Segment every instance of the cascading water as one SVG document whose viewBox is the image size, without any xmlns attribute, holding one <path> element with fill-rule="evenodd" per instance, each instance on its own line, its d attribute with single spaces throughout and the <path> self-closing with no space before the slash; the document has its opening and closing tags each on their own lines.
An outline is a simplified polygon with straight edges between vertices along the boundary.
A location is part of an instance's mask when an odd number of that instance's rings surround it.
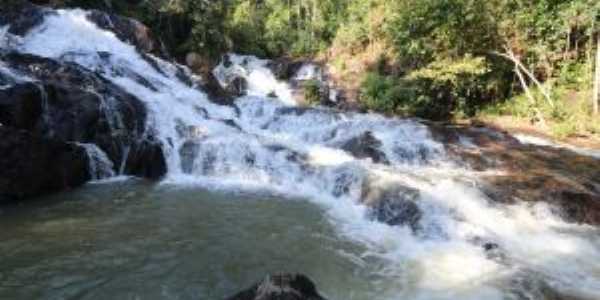
<svg viewBox="0 0 600 300">
<path fill-rule="evenodd" d="M 382 299 L 545 299 L 544 290 L 546 286 L 577 297 L 600 299 L 600 265 L 592 263 L 600 260 L 600 246 L 595 228 L 567 224 L 552 214 L 550 207 L 543 205 L 494 205 L 472 184 L 474 173 L 460 168 L 446 157 L 444 146 L 433 140 L 427 127 L 414 120 L 389 119 L 375 114 L 343 113 L 321 108 L 309 109 L 296 106 L 286 83 L 278 82 L 266 66 L 267 62 L 252 57 L 231 55 L 230 60 L 215 69 L 216 78 L 224 85 L 237 75 L 248 81 L 248 96 L 237 99 L 233 107 L 214 105 L 200 89 L 181 80 L 181 68 L 158 58 L 143 56 L 132 46 L 120 40 L 112 33 L 100 29 L 86 18 L 86 11 L 62 10 L 48 17 L 20 41 L 1 44 L 5 49 L 71 62 L 98 73 L 143 101 L 149 112 L 147 129 L 157 133 L 163 145 L 169 169 L 165 182 L 173 185 L 198 184 L 213 188 L 242 189 L 263 189 L 284 195 L 306 198 L 324 208 L 340 233 L 367 246 L 368 251 L 354 260 L 366 264 L 374 256 L 387 262 L 378 275 L 397 279 L 398 291 L 393 295 L 381 295 Z M 369 208 L 360 204 L 372 193 L 395 187 L 418 192 L 415 203 L 421 214 L 416 223 L 404 226 L 390 226 L 374 221 Z M 96 163 L 107 164 L 100 152 L 90 151 Z M 7 40 L 5 29 L 0 35 L 0 40 Z M 188 72 L 187 77 L 192 83 L 195 79 Z"/>
<path fill-rule="evenodd" d="M 108 157 L 100 148 L 93 144 L 77 144 L 81 147 L 85 149 L 89 162 L 89 168 L 90 176 L 92 180 L 97 180 L 109 178 L 115 176 L 113 169 L 113 163 Z"/>
</svg>

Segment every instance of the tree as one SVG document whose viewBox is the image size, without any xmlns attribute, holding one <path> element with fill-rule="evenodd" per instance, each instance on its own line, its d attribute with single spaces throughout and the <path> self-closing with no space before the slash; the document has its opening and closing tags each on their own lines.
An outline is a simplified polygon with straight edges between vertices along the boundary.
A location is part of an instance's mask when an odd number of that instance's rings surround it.
<svg viewBox="0 0 600 300">
<path fill-rule="evenodd" d="M 594 102 L 592 103 L 593 109 L 593 113 L 597 116 L 599 112 L 599 108 L 600 86 L 600 35 L 597 39 L 596 58 L 595 66 L 595 70 L 594 87 L 592 101 Z"/>
</svg>

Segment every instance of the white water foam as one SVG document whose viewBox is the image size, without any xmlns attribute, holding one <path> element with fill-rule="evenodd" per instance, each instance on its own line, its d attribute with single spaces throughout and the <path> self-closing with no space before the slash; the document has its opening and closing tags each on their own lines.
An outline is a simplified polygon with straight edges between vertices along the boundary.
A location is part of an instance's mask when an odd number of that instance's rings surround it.
<svg viewBox="0 0 600 300">
<path fill-rule="evenodd" d="M 222 65 L 215 70 L 216 77 L 224 82 L 234 74 L 247 79 L 251 95 L 236 100 L 235 108 L 211 104 L 203 92 L 181 81 L 176 75 L 176 66 L 154 57 L 158 71 L 131 46 L 117 39 L 114 34 L 100 29 L 86 19 L 86 12 L 79 10 L 63 10 L 47 17 L 44 23 L 25 37 L 18 47 L 21 52 L 70 61 L 100 73 L 106 78 L 141 99 L 149 110 L 148 128 L 157 133 L 163 144 L 167 158 L 168 174 L 165 184 L 195 184 L 228 189 L 264 189 L 286 195 L 304 197 L 324 208 L 342 234 L 366 245 L 369 251 L 355 261 L 367 264 L 372 256 L 389 262 L 379 270 L 383 277 L 395 279 L 393 293 L 383 294 L 380 299 L 544 299 L 532 284 L 520 284 L 522 277 L 542 281 L 560 291 L 594 299 L 600 298 L 600 265 L 589 262 L 600 261 L 600 248 L 597 229 L 566 224 L 551 213 L 551 208 L 541 205 L 494 205 L 475 187 L 469 184 L 472 174 L 458 168 L 446 158 L 443 146 L 432 139 L 428 128 L 412 120 L 388 119 L 378 115 L 343 113 L 322 109 L 306 109 L 295 107 L 288 87 L 276 79 L 266 66 L 267 61 L 245 56 L 229 55 L 233 63 L 229 68 Z M 423 214 L 416 234 L 407 226 L 393 227 L 367 219 L 368 209 L 359 203 L 366 184 L 371 188 L 398 185 L 420 190 L 420 198 L 417 203 Z M 352 139 L 364 137 L 367 132 L 381 143 L 375 147 L 384 154 L 390 164 L 376 163 L 367 158 L 359 159 L 342 149 Z M 482 249 L 482 243 L 493 242 L 499 253 L 494 257 Z M 266 97 L 273 91 L 279 100 Z M 147 85 L 136 80 L 136 76 L 143 78 Z"/>
<path fill-rule="evenodd" d="M 94 144 L 84 143 L 78 143 L 79 146 L 85 149 L 89 162 L 89 168 L 90 178 L 95 181 L 109 178 L 115 176 L 114 165 L 112 161 L 108 158 L 107 154 Z"/>
<path fill-rule="evenodd" d="M 279 100 L 291 105 L 297 104 L 287 83 L 278 81 L 267 65 L 269 61 L 250 56 L 240 55 L 229 53 L 228 56 L 230 64 L 228 66 L 224 61 L 214 69 L 214 75 L 223 87 L 228 84 L 237 77 L 244 78 L 248 84 L 248 95 L 255 96 L 266 97 L 270 95 L 276 95 Z"/>
</svg>

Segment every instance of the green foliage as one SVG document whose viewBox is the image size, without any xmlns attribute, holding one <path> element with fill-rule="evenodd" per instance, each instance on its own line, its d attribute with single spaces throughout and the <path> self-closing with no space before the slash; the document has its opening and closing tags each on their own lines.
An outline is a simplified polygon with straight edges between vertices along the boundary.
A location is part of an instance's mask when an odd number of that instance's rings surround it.
<svg viewBox="0 0 600 300">
<path fill-rule="evenodd" d="M 398 100 L 395 96 L 394 89 L 396 85 L 394 78 L 380 75 L 376 73 L 368 73 L 365 78 L 362 84 L 361 94 L 360 98 L 363 105 L 368 109 L 381 112 L 393 112 L 398 104 Z"/>
<path fill-rule="evenodd" d="M 304 96 L 305 100 L 308 104 L 316 105 L 320 103 L 321 101 L 322 96 L 320 82 L 316 80 L 312 79 L 314 80 L 309 80 L 303 83 Z"/>
<path fill-rule="evenodd" d="M 550 112 L 542 100 L 532 104 L 527 98 L 519 97 L 523 90 L 515 75 L 513 62 L 497 54 L 511 52 L 550 90 L 565 89 L 583 91 L 591 88 L 592 60 L 600 25 L 600 0 L 539 0 L 531 1 L 509 0 L 263 0 L 156 0 L 134 1 L 53 0 L 60 5 L 107 9 L 140 19 L 151 27 L 178 58 L 191 51 L 213 58 L 228 50 L 267 57 L 314 55 L 329 48 L 348 54 L 370 53 L 373 45 L 388 45 L 384 55 L 389 61 L 378 61 L 364 69 L 377 71 L 365 76 L 361 89 L 361 102 L 369 109 L 384 112 L 416 115 L 424 117 L 441 118 L 472 116 L 480 110 L 501 110 L 497 103 L 510 102 L 505 109 L 517 115 L 530 116 L 532 110 L 540 110 L 556 120 L 574 115 L 560 109 Z M 359 68 L 338 57 L 333 57 L 333 63 L 340 72 L 353 72 Z M 560 96 L 553 92 L 557 108 L 561 106 Z M 527 79 L 528 86 L 533 87 L 531 80 Z"/>
</svg>

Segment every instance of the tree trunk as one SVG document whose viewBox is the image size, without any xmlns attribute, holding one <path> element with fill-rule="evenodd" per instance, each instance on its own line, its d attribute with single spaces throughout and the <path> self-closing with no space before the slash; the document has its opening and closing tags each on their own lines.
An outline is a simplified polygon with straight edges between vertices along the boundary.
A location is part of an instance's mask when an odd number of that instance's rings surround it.
<svg viewBox="0 0 600 300">
<path fill-rule="evenodd" d="M 594 115 L 598 115 L 599 111 L 599 107 L 600 87 L 600 35 L 598 35 L 597 42 L 596 56 L 595 71 L 594 88 L 592 100 L 593 111 Z"/>
<path fill-rule="evenodd" d="M 530 90 L 524 77 L 520 70 L 518 65 L 515 65 L 515 72 L 528 99 L 529 99 L 530 103 L 531 106 L 534 111 L 536 120 L 532 120 L 535 122 L 535 121 L 539 122 L 542 126 L 542 127 L 546 127 L 546 123 L 544 118 L 541 112 L 537 107 L 536 101 Z"/>
</svg>

